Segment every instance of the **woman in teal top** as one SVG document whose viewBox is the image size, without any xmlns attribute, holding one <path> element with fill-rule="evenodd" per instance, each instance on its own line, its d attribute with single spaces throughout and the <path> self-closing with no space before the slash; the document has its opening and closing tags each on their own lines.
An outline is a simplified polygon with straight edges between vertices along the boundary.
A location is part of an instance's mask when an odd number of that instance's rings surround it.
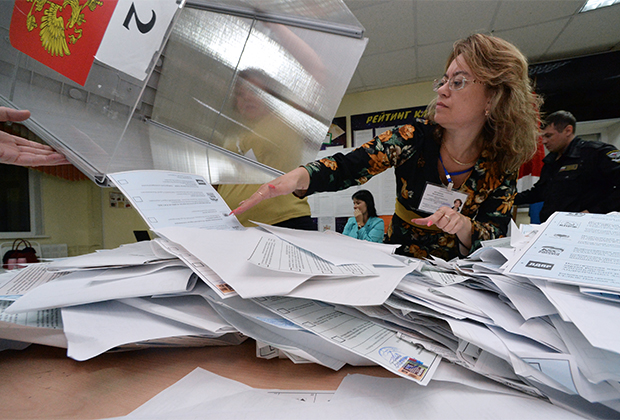
<svg viewBox="0 0 620 420">
<path fill-rule="evenodd" d="M 358 239 L 376 242 L 382 242 L 384 234 L 384 223 L 382 219 L 377 216 L 374 199 L 371 193 L 367 190 L 358 190 L 352 197 L 354 208 L 354 217 L 349 218 L 342 234 Z"/>
</svg>

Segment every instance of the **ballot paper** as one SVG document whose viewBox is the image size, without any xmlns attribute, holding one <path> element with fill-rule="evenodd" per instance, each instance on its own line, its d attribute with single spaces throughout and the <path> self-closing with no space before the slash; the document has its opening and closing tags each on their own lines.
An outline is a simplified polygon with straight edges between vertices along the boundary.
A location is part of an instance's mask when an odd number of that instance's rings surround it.
<svg viewBox="0 0 620 420">
<path fill-rule="evenodd" d="M 546 401 L 521 395 L 514 395 L 496 387 L 487 388 L 479 383 L 468 384 L 434 381 L 426 387 L 421 387 L 401 378 L 378 378 L 357 374 L 346 376 L 328 401 L 309 402 L 307 398 L 297 400 L 283 397 L 275 390 L 254 389 L 248 386 L 197 368 L 180 380 L 151 399 L 128 415 L 120 418 L 133 419 L 203 419 L 206 413 L 213 418 L 281 419 L 338 420 L 345 418 L 352 418 L 360 420 L 421 418 L 429 420 L 460 419 L 518 419 L 531 418 L 534 412 L 537 418 L 571 420 L 584 418 L 555 405 Z M 314 391 L 296 391 L 301 394 L 310 394 Z"/>
<path fill-rule="evenodd" d="M 579 289 L 582 294 L 595 298 L 617 303 L 620 303 L 620 292 L 614 292 L 600 289 L 596 288 L 580 286 Z"/>
<path fill-rule="evenodd" d="M 550 318 L 556 328 L 569 349 L 571 354 L 576 358 L 580 371 L 585 375 L 587 379 L 593 383 L 598 383 L 605 380 L 620 382 L 620 354 L 594 347 L 576 327 L 571 323 L 563 322 L 557 315 Z"/>
<path fill-rule="evenodd" d="M 435 266 L 428 264 L 422 264 L 418 271 L 430 282 L 436 285 L 443 286 L 460 283 L 468 279 L 468 277 L 457 273 L 453 270 L 448 270 L 444 268 Z"/>
<path fill-rule="evenodd" d="M 193 288 L 198 278 L 186 267 L 171 266 L 141 276 L 123 275 L 124 269 L 92 270 L 84 272 L 74 272 L 53 281 L 49 282 L 31 290 L 6 309 L 6 313 L 16 313 L 78 305 L 115 299 L 159 295 L 185 292 Z M 106 275 L 109 279 L 98 281 L 97 274 Z M 109 270 L 114 270 L 118 276 L 110 278 Z M 133 267 L 128 267 L 130 273 Z"/>
<path fill-rule="evenodd" d="M 134 266 L 155 263 L 175 259 L 176 257 L 163 249 L 155 241 L 142 241 L 134 243 L 128 244 L 112 249 L 104 249 L 91 253 L 53 261 L 47 264 L 47 270 L 52 271 L 65 271 L 95 269 L 117 267 Z"/>
<path fill-rule="evenodd" d="M 588 340 L 593 346 L 620 354 L 620 330 L 617 326 L 617 321 L 620 317 L 620 306 L 616 303 L 600 300 L 586 296 L 580 293 L 577 287 L 533 279 L 534 283 L 541 289 L 558 310 L 559 314 L 566 320 L 571 321 Z"/>
<path fill-rule="evenodd" d="M 234 215 L 230 215 L 231 210 L 211 185 L 200 175 L 158 170 L 140 170 L 107 174 L 108 177 L 138 211 L 150 228 L 154 230 L 170 226 L 180 226 L 204 229 L 244 229 Z"/>
<path fill-rule="evenodd" d="M 188 295 L 183 296 L 177 296 L 146 298 L 147 297 L 122 299 L 117 300 L 124 304 L 158 316 L 184 324 L 216 333 L 237 332 L 229 323 L 224 321 L 210 305 L 206 304 L 202 296 Z"/>
<path fill-rule="evenodd" d="M 267 295 L 282 295 L 288 293 L 312 276 L 308 274 L 288 272 L 278 272 L 259 267 L 247 261 L 259 239 L 264 236 L 271 236 L 270 233 L 254 228 L 242 230 L 210 230 L 207 235 L 204 230 L 180 227 L 168 227 L 155 231 L 158 235 L 180 245 L 210 268 L 239 294 L 242 298 L 249 298 Z"/>
<path fill-rule="evenodd" d="M 340 234 L 329 232 L 305 231 L 267 225 L 262 223 L 254 222 L 263 229 L 283 239 L 336 265 L 355 263 L 394 266 L 405 266 L 401 259 L 392 255 L 396 247 L 392 245 L 381 244 L 360 240 Z"/>
<path fill-rule="evenodd" d="M 180 245 L 163 238 L 157 238 L 153 240 L 168 252 L 176 256 L 182 261 L 202 280 L 218 293 L 219 296 L 223 298 L 230 297 L 238 295 L 233 288 L 222 279 L 219 275 L 203 262 Z"/>
<path fill-rule="evenodd" d="M 63 272 L 50 272 L 47 270 L 48 264 L 32 264 L 18 271 L 12 269 L 12 272 L 3 274 L 0 278 L 0 299 L 7 300 L 15 300 L 19 298 L 29 291 L 37 287 L 50 281 L 68 274 Z"/>
<path fill-rule="evenodd" d="M 443 293 L 441 288 L 435 287 L 431 287 L 419 281 L 417 276 L 407 275 L 397 287 L 397 290 L 406 293 L 407 299 L 414 301 L 418 300 L 425 306 L 457 319 L 469 318 L 482 323 L 491 322 L 490 318 L 479 309 L 451 297 Z"/>
<path fill-rule="evenodd" d="M 401 376 L 423 385 L 428 384 L 441 359 L 438 355 L 415 346 L 397 337 L 395 332 L 370 321 L 352 316 L 336 310 L 333 306 L 320 302 L 303 299 L 283 297 L 254 298 L 254 301 L 296 324 L 305 328 L 329 342 L 343 347 L 372 361 Z"/>
<path fill-rule="evenodd" d="M 220 301 L 214 300 L 209 297 L 214 309 L 228 322 L 235 327 L 238 331 L 259 341 L 307 360 L 327 367 L 334 370 L 339 370 L 348 362 L 356 362 L 359 356 L 326 342 L 319 337 L 306 331 L 280 316 L 271 312 L 251 301 L 237 298 L 233 298 Z"/>
<path fill-rule="evenodd" d="M 507 265 L 505 273 L 538 278 L 554 282 L 595 287 L 607 290 L 620 291 L 620 241 L 617 236 L 620 231 L 620 214 L 566 213 L 555 212 L 518 256 Z"/>
<path fill-rule="evenodd" d="M 276 271 L 309 274 L 316 276 L 370 276 L 377 275 L 376 271 L 370 266 L 365 264 L 344 264 L 336 265 L 312 253 L 283 240 L 276 236 L 268 237 L 263 236 L 259 240 L 248 261 L 257 266 Z"/>
<path fill-rule="evenodd" d="M 79 361 L 87 360 L 115 347 L 126 344 L 161 338 L 183 336 L 203 336 L 213 338 L 221 336 L 225 332 L 213 332 L 182 323 L 138 309 L 120 302 L 112 300 L 67 308 L 61 310 L 64 323 L 64 328 L 68 343 L 67 356 Z"/>
<path fill-rule="evenodd" d="M 207 412 L 209 418 L 270 420 L 285 419 L 314 420 L 318 418 L 325 420 L 349 418 L 374 420 L 380 418 L 394 418 L 389 407 L 367 402 L 362 398 L 347 398 L 344 403 L 332 404 L 328 398 L 314 399 L 308 398 L 323 391 L 292 391 L 301 398 L 291 398 L 288 390 L 275 390 L 255 389 L 241 383 L 221 377 L 205 370 L 198 368 L 185 377 L 160 393 L 128 415 L 120 418 L 133 419 L 204 419 Z M 328 396 L 334 395 L 332 390 Z"/>
<path fill-rule="evenodd" d="M 577 366 L 576 360 L 571 354 L 555 354 L 545 353 L 538 355 L 534 353 L 533 355 L 522 354 L 517 357 L 513 357 L 512 362 L 513 367 L 516 373 L 521 376 L 555 388 L 569 395 L 573 394 L 578 395 L 590 402 L 594 403 L 614 400 L 618 398 L 618 392 L 609 382 L 601 382 L 597 384 L 592 383 L 586 379 Z"/>
<path fill-rule="evenodd" d="M 553 349 L 557 351 L 566 351 L 565 346 L 555 330 L 549 323 L 543 322 L 539 319 L 532 319 L 526 322 L 520 314 L 498 299 L 493 299 L 491 295 L 464 287 L 455 286 L 457 287 L 443 287 L 440 289 L 442 293 L 473 308 L 477 308 L 492 320 L 492 324 L 502 328 L 510 333 L 529 338 Z"/>
<path fill-rule="evenodd" d="M 350 305 L 379 305 L 386 301 L 402 279 L 416 268 L 421 261 L 411 260 L 411 265 L 401 267 L 377 266 L 372 268 L 378 275 L 370 277 L 355 276 L 338 278 L 322 277 L 313 277 L 286 294 L 286 296 L 313 299 L 335 304 Z"/>
<path fill-rule="evenodd" d="M 528 280 L 524 278 L 514 276 L 510 277 L 501 275 L 487 274 L 486 276 L 498 287 L 524 319 L 528 319 L 550 315 L 557 314 L 557 310 L 549 301 L 541 291 L 537 288 Z"/>
<path fill-rule="evenodd" d="M 53 309 L 29 312 L 18 314 L 7 314 L 5 311 L 13 301 L 0 300 L 0 338 L 5 339 L 29 343 L 34 343 L 64 348 L 67 348 L 67 341 L 63 332 L 63 325 L 59 309 Z"/>
<path fill-rule="evenodd" d="M 223 300 L 218 300 L 211 291 L 203 295 L 223 317 L 241 332 L 285 352 L 325 366 L 337 370 L 348 364 L 356 366 L 373 365 L 373 362 L 362 356 L 338 345 L 324 340 L 323 338 L 292 322 L 281 315 L 270 310 L 258 304 L 254 300 L 235 298 Z"/>
</svg>

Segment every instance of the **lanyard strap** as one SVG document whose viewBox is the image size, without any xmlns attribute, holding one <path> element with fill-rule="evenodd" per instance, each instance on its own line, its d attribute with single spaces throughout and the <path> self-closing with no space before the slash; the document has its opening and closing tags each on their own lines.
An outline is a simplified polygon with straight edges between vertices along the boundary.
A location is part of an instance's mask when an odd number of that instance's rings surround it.
<svg viewBox="0 0 620 420">
<path fill-rule="evenodd" d="M 450 192 L 451 191 L 454 185 L 451 176 L 454 176 L 464 174 L 469 172 L 475 167 L 473 166 L 467 169 L 457 172 L 448 172 L 444 164 L 440 153 L 439 155 L 439 159 L 445 174 L 448 184 L 447 188 Z"/>
</svg>

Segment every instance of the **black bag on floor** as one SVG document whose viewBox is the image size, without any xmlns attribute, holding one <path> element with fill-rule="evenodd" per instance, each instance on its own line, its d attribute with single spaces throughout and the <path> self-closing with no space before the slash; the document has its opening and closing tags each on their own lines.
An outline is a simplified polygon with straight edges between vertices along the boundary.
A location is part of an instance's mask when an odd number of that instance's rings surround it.
<svg viewBox="0 0 620 420">
<path fill-rule="evenodd" d="M 7 251 L 4 255 L 2 260 L 3 268 L 8 269 L 9 267 L 8 263 L 10 258 L 16 261 L 21 258 L 25 259 L 26 263 L 34 263 L 39 262 L 38 256 L 36 255 L 36 251 L 27 240 L 23 239 L 16 239 L 13 243 L 11 250 Z"/>
</svg>

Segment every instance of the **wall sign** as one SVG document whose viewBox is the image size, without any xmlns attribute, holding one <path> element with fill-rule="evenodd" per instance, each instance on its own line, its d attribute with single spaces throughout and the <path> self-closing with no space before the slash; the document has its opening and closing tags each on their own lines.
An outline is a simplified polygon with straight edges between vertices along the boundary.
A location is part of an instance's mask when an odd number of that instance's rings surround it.
<svg viewBox="0 0 620 420">
<path fill-rule="evenodd" d="M 423 118 L 425 115 L 426 106 L 406 108 L 355 115 L 351 116 L 352 139 L 354 147 L 358 147 L 380 134 L 388 128 L 413 122 L 417 118 Z"/>
</svg>

